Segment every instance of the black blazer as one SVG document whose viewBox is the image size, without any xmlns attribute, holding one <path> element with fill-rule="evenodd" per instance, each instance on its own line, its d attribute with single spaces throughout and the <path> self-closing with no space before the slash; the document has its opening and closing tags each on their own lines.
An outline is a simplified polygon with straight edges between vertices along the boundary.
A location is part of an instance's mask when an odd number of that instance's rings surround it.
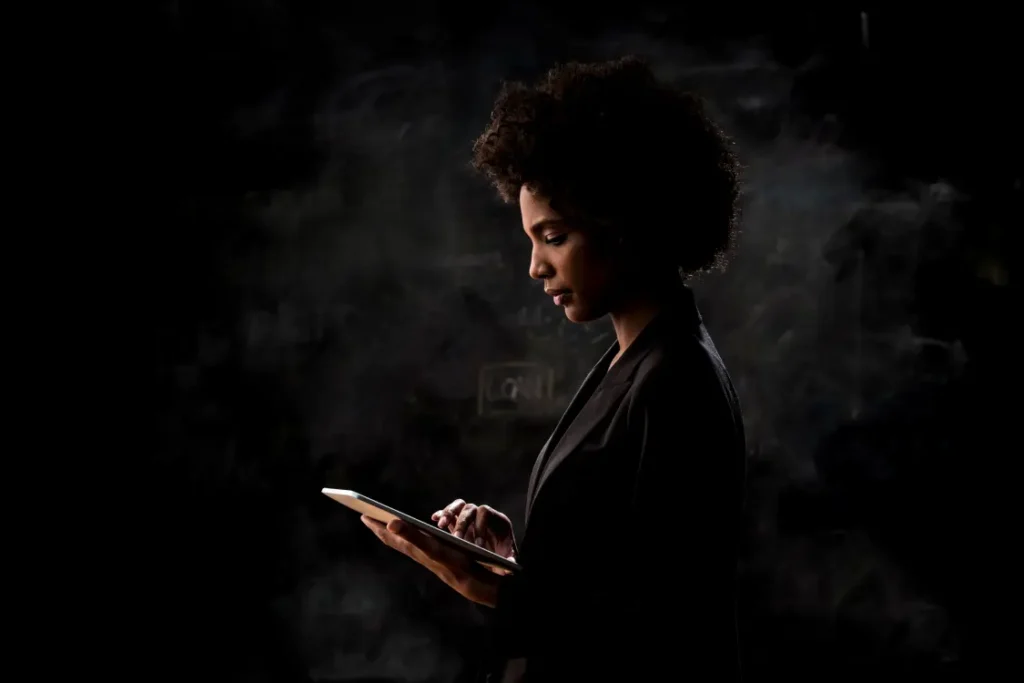
<svg viewBox="0 0 1024 683">
<path fill-rule="evenodd" d="M 502 680 L 499 672 L 508 659 L 525 666 L 525 681 L 666 680 L 693 676 L 702 681 L 737 680 L 738 665 L 734 591 L 738 529 L 742 510 L 745 454 L 744 433 L 738 401 L 727 371 L 704 327 L 690 290 L 681 285 L 671 306 L 649 323 L 612 368 L 608 368 L 619 347 L 614 343 L 588 375 L 538 456 L 529 484 L 525 529 L 518 545 L 521 573 L 503 579 L 496 609 L 488 611 L 493 625 L 491 680 Z"/>
</svg>

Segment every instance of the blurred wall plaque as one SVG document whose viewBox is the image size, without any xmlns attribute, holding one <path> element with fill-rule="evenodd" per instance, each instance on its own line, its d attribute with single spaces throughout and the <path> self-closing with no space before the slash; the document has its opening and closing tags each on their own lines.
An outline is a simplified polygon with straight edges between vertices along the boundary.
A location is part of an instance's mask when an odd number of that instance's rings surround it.
<svg viewBox="0 0 1024 683">
<path fill-rule="evenodd" d="M 484 416 L 517 415 L 521 414 L 538 415 L 548 414 L 555 410 L 553 389 L 554 381 L 554 368 L 543 363 L 522 361 L 490 364 L 482 366 L 479 373 L 478 394 L 478 414 Z"/>
</svg>

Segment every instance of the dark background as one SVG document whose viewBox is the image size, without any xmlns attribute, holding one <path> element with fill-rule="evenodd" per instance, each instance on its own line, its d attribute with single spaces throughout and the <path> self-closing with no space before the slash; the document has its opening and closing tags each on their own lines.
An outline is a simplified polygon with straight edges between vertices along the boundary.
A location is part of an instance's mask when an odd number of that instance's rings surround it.
<svg viewBox="0 0 1024 683">
<path fill-rule="evenodd" d="M 126 64 L 124 129 L 134 135 L 133 198 L 144 209 L 126 246 L 137 266 L 122 310 L 143 390 L 131 397 L 145 415 L 132 476 L 145 476 L 147 494 L 124 518 L 129 554 L 116 577 L 131 608 L 116 625 L 119 640 L 104 650 L 107 669 L 182 680 L 253 681 L 464 681 L 476 673 L 481 620 L 476 610 L 413 563 L 383 548 L 350 512 L 319 494 L 322 485 L 355 489 L 424 516 L 455 497 L 490 503 L 520 522 L 529 467 L 565 402 L 611 339 L 607 324 L 566 325 L 527 275 L 528 248 L 514 207 L 503 207 L 467 167 L 471 142 L 483 126 L 502 78 L 534 78 L 556 61 L 646 55 L 662 77 L 700 89 L 736 143 L 745 167 L 743 234 L 729 271 L 693 283 L 703 314 L 741 394 L 749 439 L 749 520 L 741 569 L 741 623 L 746 677 L 844 681 L 901 673 L 909 680 L 961 679 L 1002 654 L 1000 551 L 1008 546 L 995 503 L 1006 480 L 1011 418 L 1005 384 L 1009 338 L 1009 227 L 1021 224 L 1020 113 L 1009 18 L 965 11 L 897 13 L 868 8 L 791 11 L 710 3 L 695 10 L 631 2 L 599 16 L 589 11 L 497 4 L 271 2 L 165 2 L 136 32 L 142 45 Z M 504 379 L 526 376 L 514 401 L 493 401 Z M 532 362 L 527 372 L 493 365 Z M 551 382 L 538 398 L 529 381 Z"/>
</svg>

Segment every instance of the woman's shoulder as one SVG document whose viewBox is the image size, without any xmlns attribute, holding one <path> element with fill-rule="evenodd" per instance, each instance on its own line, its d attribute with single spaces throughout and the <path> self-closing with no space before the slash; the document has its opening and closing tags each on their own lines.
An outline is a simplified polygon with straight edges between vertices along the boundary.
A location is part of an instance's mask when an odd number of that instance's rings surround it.
<svg viewBox="0 0 1024 683">
<path fill-rule="evenodd" d="M 729 403 L 728 375 L 716 350 L 705 332 L 697 329 L 693 334 L 673 336 L 656 345 L 639 364 L 629 390 L 627 416 L 642 410 L 649 416 L 653 414 L 677 415 L 681 413 L 698 413 L 722 402 L 719 397 Z"/>
<path fill-rule="evenodd" d="M 645 394 L 674 387 L 699 385 L 704 381 L 712 381 L 717 379 L 716 368 L 721 362 L 708 337 L 701 327 L 691 333 L 667 335 L 657 343 L 640 363 L 633 379 L 633 394 Z"/>
</svg>

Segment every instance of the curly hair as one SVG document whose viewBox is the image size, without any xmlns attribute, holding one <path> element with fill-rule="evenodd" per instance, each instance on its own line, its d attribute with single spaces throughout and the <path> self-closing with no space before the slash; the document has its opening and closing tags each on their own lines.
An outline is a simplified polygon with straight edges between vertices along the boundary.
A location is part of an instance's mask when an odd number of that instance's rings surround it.
<svg viewBox="0 0 1024 683">
<path fill-rule="evenodd" d="M 554 67 L 532 88 L 518 82 L 503 84 L 486 128 L 473 144 L 473 166 L 488 177 L 505 203 L 515 203 L 523 185 L 552 201 L 560 212 L 585 222 L 614 229 L 625 236 L 642 231 L 655 237 L 656 251 L 686 275 L 723 266 L 737 233 L 738 163 L 731 149 L 732 142 L 708 116 L 701 98 L 657 81 L 646 61 L 632 56 L 608 62 L 567 64 Z"/>
</svg>

